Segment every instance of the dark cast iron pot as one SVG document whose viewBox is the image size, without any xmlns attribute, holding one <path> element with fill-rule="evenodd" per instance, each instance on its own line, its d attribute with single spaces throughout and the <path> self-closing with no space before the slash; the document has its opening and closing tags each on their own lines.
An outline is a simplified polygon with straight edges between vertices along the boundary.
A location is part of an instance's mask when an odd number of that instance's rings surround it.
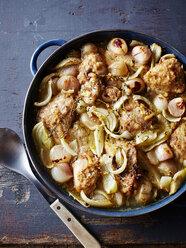
<svg viewBox="0 0 186 248">
<path fill-rule="evenodd" d="M 169 44 L 151 36 L 144 34 L 128 30 L 107 30 L 105 31 L 98 31 L 89 33 L 76 38 L 67 42 L 63 40 L 51 40 L 46 42 L 37 48 L 31 59 L 30 65 L 31 71 L 34 76 L 27 93 L 24 106 L 23 115 L 23 130 L 26 148 L 28 154 L 33 166 L 33 169 L 41 181 L 60 199 L 82 210 L 95 214 L 116 217 L 136 216 L 154 211 L 168 204 L 173 201 L 186 191 L 186 182 L 176 193 L 148 205 L 136 208 L 127 208 L 123 207 L 118 209 L 114 208 L 97 208 L 93 207 L 85 208 L 69 196 L 67 192 L 61 189 L 52 179 L 45 169 L 36 151 L 32 138 L 32 129 L 36 122 L 36 117 L 37 111 L 33 104 L 37 99 L 39 86 L 44 76 L 48 74 L 51 68 L 64 58 L 66 54 L 72 49 L 81 47 L 84 43 L 89 42 L 108 41 L 113 38 L 118 37 L 122 38 L 129 42 L 132 40 L 137 40 L 149 45 L 155 42 L 163 48 L 163 53 L 174 53 L 179 60 L 185 67 L 186 58 Z M 50 55 L 38 70 L 37 67 L 37 59 L 40 53 L 49 46 L 60 46 L 51 56 Z"/>
</svg>

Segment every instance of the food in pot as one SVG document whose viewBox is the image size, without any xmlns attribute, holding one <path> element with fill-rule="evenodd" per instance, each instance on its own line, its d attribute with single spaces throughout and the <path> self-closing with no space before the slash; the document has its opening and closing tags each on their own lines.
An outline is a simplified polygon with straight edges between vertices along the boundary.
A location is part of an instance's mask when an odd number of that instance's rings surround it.
<svg viewBox="0 0 186 248">
<path fill-rule="evenodd" d="M 55 181 L 73 197 L 84 206 L 107 207 L 118 207 L 141 206 L 157 200 L 169 194 L 173 194 L 179 189 L 186 179 L 186 143 L 185 80 L 183 66 L 173 54 L 162 55 L 162 49 L 158 44 L 154 43 L 149 47 L 141 42 L 133 41 L 129 44 L 123 39 L 117 37 L 107 42 L 95 43 L 87 43 L 78 49 L 73 50 L 52 69 L 52 73 L 45 76 L 40 84 L 38 100 L 35 104 L 38 112 L 37 119 L 32 134 L 35 145 L 44 167 Z"/>
</svg>

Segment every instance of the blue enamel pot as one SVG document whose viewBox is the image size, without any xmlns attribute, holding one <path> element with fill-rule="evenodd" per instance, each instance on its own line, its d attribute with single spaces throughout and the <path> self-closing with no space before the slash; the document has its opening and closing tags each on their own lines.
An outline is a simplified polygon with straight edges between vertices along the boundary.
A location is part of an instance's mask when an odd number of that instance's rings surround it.
<svg viewBox="0 0 186 248">
<path fill-rule="evenodd" d="M 123 217 L 140 215 L 154 211 L 172 202 L 186 191 L 186 182 L 176 193 L 148 205 L 136 208 L 124 208 L 126 207 L 118 208 L 98 208 L 92 207 L 86 208 L 81 205 L 72 198 L 55 183 L 44 168 L 39 157 L 36 152 L 31 133 L 32 133 L 32 129 L 36 122 L 37 111 L 34 107 L 34 102 L 36 101 L 38 94 L 38 88 L 43 77 L 49 73 L 51 68 L 64 58 L 69 51 L 77 47 L 81 47 L 84 43 L 89 42 L 108 41 L 116 36 L 125 39 L 128 43 L 132 40 L 137 40 L 149 45 L 155 42 L 163 48 L 163 53 L 174 53 L 181 63 L 185 66 L 186 58 L 174 48 L 165 42 L 148 35 L 128 30 L 106 30 L 104 31 L 98 31 L 85 34 L 67 42 L 63 40 L 50 40 L 39 46 L 33 54 L 31 59 L 30 68 L 33 75 L 34 76 L 27 93 L 25 100 L 23 116 L 23 130 L 26 148 L 35 173 L 42 183 L 46 185 L 58 198 L 82 210 L 87 211 L 93 214 L 116 217 Z M 40 53 L 49 46 L 60 46 L 51 56 L 50 55 L 38 70 L 37 66 L 37 60 Z"/>
</svg>

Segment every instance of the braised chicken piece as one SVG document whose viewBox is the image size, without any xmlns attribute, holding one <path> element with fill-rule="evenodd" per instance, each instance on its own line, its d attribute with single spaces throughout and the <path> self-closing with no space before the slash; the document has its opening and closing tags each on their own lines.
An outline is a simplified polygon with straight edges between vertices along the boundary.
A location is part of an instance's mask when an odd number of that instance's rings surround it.
<svg viewBox="0 0 186 248">
<path fill-rule="evenodd" d="M 81 84 L 81 88 L 79 92 L 79 97 L 84 100 L 85 103 L 89 105 L 93 105 L 98 97 L 101 89 L 101 82 L 99 78 L 95 73 L 90 73 L 87 81 L 82 85 Z"/>
<path fill-rule="evenodd" d="M 69 131 L 67 138 L 69 142 L 75 139 L 77 141 L 79 149 L 78 159 L 72 164 L 74 177 L 74 187 L 78 193 L 82 190 L 87 194 L 91 193 L 95 189 L 97 180 L 99 175 L 99 166 L 97 162 L 97 159 L 91 151 L 89 147 L 88 143 L 90 132 L 89 130 L 82 125 L 80 121 L 77 121 Z M 88 160 L 88 156 L 92 161 L 92 163 Z"/>
<path fill-rule="evenodd" d="M 79 67 L 79 73 L 77 77 L 79 81 L 82 86 L 79 92 L 79 96 L 89 105 L 93 105 L 95 101 L 98 97 L 100 92 L 102 83 L 101 84 L 100 76 L 102 76 L 106 74 L 107 70 L 106 66 L 101 56 L 97 51 L 95 45 L 88 44 L 83 47 L 83 52 L 84 58 L 82 62 Z"/>
<path fill-rule="evenodd" d="M 84 155 L 80 155 L 78 159 L 72 164 L 73 169 L 74 181 L 74 187 L 77 192 L 79 192 L 82 190 L 86 193 L 84 194 L 89 194 L 94 191 L 94 190 L 96 187 L 96 183 L 99 176 L 99 164 L 95 162 L 91 163 L 89 162 L 87 157 Z"/>
<path fill-rule="evenodd" d="M 155 91 L 156 93 L 160 93 L 165 92 L 169 94 L 174 93 L 183 93 L 185 89 L 185 86 L 184 71 L 179 61 L 175 58 L 170 58 L 159 62 L 155 67 L 154 67 L 147 72 L 144 76 L 144 80 L 150 90 L 151 91 Z"/>
<path fill-rule="evenodd" d="M 98 176 L 99 173 L 98 164 L 94 163 L 92 164 L 89 163 L 87 157 L 88 156 L 95 162 L 95 157 L 91 151 L 88 144 L 89 134 L 90 136 L 90 131 L 82 125 L 80 121 L 78 121 L 74 123 L 74 124 L 70 129 L 67 136 L 66 137 L 66 141 L 69 143 L 76 139 L 77 142 L 79 151 L 77 160 L 73 163 L 72 164 L 74 180 L 74 187 L 77 192 L 80 192 L 82 189 L 87 194 L 91 193 L 95 188 L 96 187 L 96 183 Z"/>
<path fill-rule="evenodd" d="M 128 162 L 126 170 L 122 173 L 123 174 L 118 175 L 118 177 L 120 181 L 120 191 L 125 194 L 128 195 L 130 195 L 135 188 L 137 188 L 138 184 L 138 182 L 141 176 L 139 168 L 137 164 L 137 151 L 134 145 L 129 146 L 126 150 L 127 154 Z"/>
<path fill-rule="evenodd" d="M 40 109 L 38 116 L 38 121 L 44 121 L 46 127 L 50 132 L 57 143 L 60 143 L 59 139 L 67 134 L 68 131 L 74 118 L 74 110 L 76 105 L 75 101 L 73 97 L 61 92 L 61 93 L 54 97 L 52 99 L 48 104 Z"/>
<path fill-rule="evenodd" d="M 186 161 L 186 121 L 182 121 L 176 129 L 171 136 L 170 141 L 170 146 L 171 146 L 174 153 L 177 159 L 178 159 L 182 164 L 185 159 Z"/>
<path fill-rule="evenodd" d="M 82 62 L 79 67 L 79 73 L 77 77 L 80 83 L 80 84 L 84 84 L 87 80 L 88 82 L 91 76 L 89 75 L 91 72 L 97 75 L 98 76 L 105 75 L 107 71 L 106 66 L 100 54 L 98 53 L 92 53 L 88 55 L 87 55 Z"/>
<path fill-rule="evenodd" d="M 93 155 L 90 149 L 88 144 L 90 132 L 90 130 L 83 125 L 80 121 L 77 121 L 69 131 L 67 138 L 67 139 L 69 143 L 74 140 L 76 140 L 78 144 L 79 150 L 80 150 L 79 153 L 82 154 L 83 152 L 91 156 L 93 156 Z"/>
<path fill-rule="evenodd" d="M 121 129 L 123 130 L 127 130 L 133 134 L 140 130 L 140 131 L 145 129 L 151 125 L 152 123 L 156 121 L 153 111 L 148 108 L 142 103 L 139 102 L 139 101 L 132 99 L 134 98 L 128 98 L 130 99 L 126 101 L 124 105 L 124 109 L 122 110 L 120 110 L 120 121 Z"/>
<path fill-rule="evenodd" d="M 137 163 L 137 151 L 134 142 L 130 142 L 119 140 L 109 139 L 105 146 L 106 153 L 107 153 L 113 157 L 114 159 L 114 155 L 117 149 L 119 149 L 119 147 L 122 147 L 124 150 L 127 156 L 127 166 L 123 173 L 116 175 L 117 179 L 119 182 L 119 187 L 121 192 L 127 195 L 130 195 L 135 188 L 137 187 L 140 176 L 141 178 L 139 167 Z"/>
</svg>

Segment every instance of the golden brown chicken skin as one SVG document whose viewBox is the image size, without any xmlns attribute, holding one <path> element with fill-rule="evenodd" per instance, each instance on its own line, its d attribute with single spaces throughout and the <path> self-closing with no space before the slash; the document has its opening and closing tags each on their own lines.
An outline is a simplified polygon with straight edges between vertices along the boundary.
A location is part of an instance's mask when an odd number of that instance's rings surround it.
<svg viewBox="0 0 186 248">
<path fill-rule="evenodd" d="M 121 147 L 125 152 L 127 156 L 127 166 L 124 172 L 118 175 L 116 175 L 116 177 L 119 183 L 119 187 L 120 191 L 128 196 L 129 196 L 138 185 L 138 182 L 141 176 L 139 167 L 137 163 L 137 150 L 134 142 L 128 142 L 124 140 L 115 140 L 111 138 L 110 138 L 106 144 L 105 147 L 106 153 L 113 157 L 113 166 L 115 166 L 114 160 L 115 158 L 115 151 Z"/>
<path fill-rule="evenodd" d="M 148 108 L 142 103 L 138 102 L 140 101 L 134 100 L 131 96 L 126 102 L 124 105 L 123 109 L 120 112 L 120 123 L 121 127 L 123 130 L 127 130 L 133 134 L 134 134 L 138 131 L 141 131 L 145 129 L 150 126 L 152 122 L 157 121 L 155 120 L 153 111 Z"/>
<path fill-rule="evenodd" d="M 157 93 L 166 93 L 170 95 L 172 92 L 172 94 L 177 93 L 183 93 L 185 89 L 185 86 L 184 71 L 179 61 L 175 58 L 170 58 L 159 62 L 156 66 L 149 70 L 144 76 L 144 80 L 148 87 L 150 91 L 153 91 Z"/>
<path fill-rule="evenodd" d="M 44 121 L 46 127 L 50 132 L 57 143 L 59 143 L 59 139 L 67 134 L 73 120 L 74 116 L 74 109 L 76 104 L 74 99 L 73 98 L 73 97 L 61 92 L 61 93 L 54 97 L 53 98 L 48 104 L 40 109 L 38 116 L 38 121 Z"/>
<path fill-rule="evenodd" d="M 174 153 L 177 159 L 178 159 L 182 164 L 185 159 L 186 161 L 186 121 L 182 121 L 176 129 L 171 136 L 170 141 L 170 146 L 171 146 Z"/>
</svg>

